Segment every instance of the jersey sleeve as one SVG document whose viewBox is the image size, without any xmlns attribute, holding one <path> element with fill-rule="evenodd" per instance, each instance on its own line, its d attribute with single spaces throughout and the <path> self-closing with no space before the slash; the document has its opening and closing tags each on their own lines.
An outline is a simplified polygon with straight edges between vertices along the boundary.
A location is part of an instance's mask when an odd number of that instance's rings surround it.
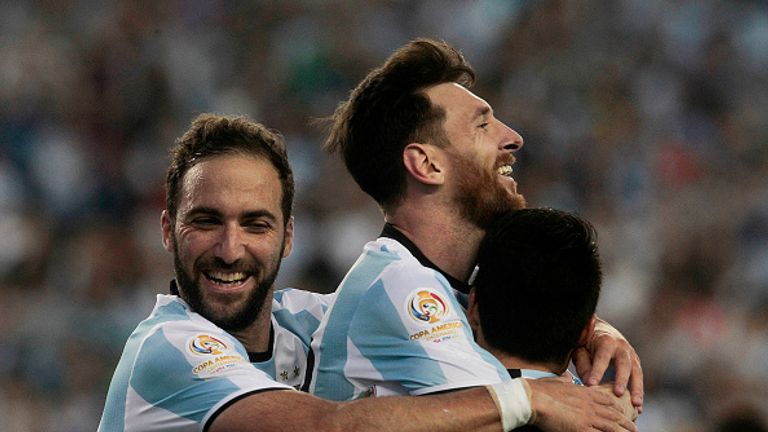
<svg viewBox="0 0 768 432">
<path fill-rule="evenodd" d="M 291 389 L 275 381 L 249 363 L 244 347 L 233 337 L 214 326 L 205 326 L 190 320 L 163 323 L 151 331 L 142 342 L 133 366 L 126 406 L 126 417 L 134 415 L 141 420 L 135 430 L 156 430 L 174 424 L 179 425 L 185 422 L 199 423 L 202 428 L 217 411 L 235 399 L 251 393 L 273 389 Z"/>
<path fill-rule="evenodd" d="M 286 288 L 274 292 L 272 311 L 280 323 L 298 337 L 308 346 L 312 335 L 318 328 L 330 304 L 335 297 L 335 293 L 323 294 L 292 288 Z"/>
<path fill-rule="evenodd" d="M 352 379 L 398 383 L 408 393 L 414 395 L 497 383 L 509 379 L 505 369 L 495 358 L 476 344 L 464 313 L 444 277 L 431 269 L 401 261 L 388 266 L 361 299 L 351 321 L 349 333 L 349 355 L 345 373 Z"/>
</svg>

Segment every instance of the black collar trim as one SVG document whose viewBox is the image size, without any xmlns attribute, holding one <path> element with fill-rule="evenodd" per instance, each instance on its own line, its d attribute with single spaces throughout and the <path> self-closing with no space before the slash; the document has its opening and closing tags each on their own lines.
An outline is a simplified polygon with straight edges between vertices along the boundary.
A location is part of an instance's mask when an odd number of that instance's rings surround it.
<svg viewBox="0 0 768 432">
<path fill-rule="evenodd" d="M 414 257 L 424 266 L 434 269 L 443 275 L 454 289 L 465 294 L 468 294 L 470 290 L 470 285 L 466 282 L 460 280 L 450 275 L 441 269 L 427 258 L 413 242 L 394 226 L 388 223 L 386 223 L 379 237 L 386 237 L 396 240 L 409 250 Z"/>
<path fill-rule="evenodd" d="M 267 361 L 271 359 L 273 355 L 273 348 L 275 335 L 274 334 L 274 329 L 270 322 L 270 337 L 269 341 L 268 350 L 263 352 L 248 352 L 249 362 L 255 363 Z M 179 292 L 177 284 L 175 279 L 170 281 L 169 292 L 173 295 L 179 296 Z"/>
<path fill-rule="evenodd" d="M 179 292 L 177 284 L 174 278 L 170 281 L 170 285 L 169 290 L 170 294 L 178 296 L 180 295 Z"/>
</svg>

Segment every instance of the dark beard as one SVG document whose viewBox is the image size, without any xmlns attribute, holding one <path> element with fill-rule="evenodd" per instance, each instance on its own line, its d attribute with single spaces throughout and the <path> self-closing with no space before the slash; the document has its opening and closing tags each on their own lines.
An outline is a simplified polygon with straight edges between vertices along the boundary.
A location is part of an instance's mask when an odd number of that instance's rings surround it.
<svg viewBox="0 0 768 432">
<path fill-rule="evenodd" d="M 459 169 L 460 175 L 455 202 L 462 217 L 477 227 L 486 230 L 499 215 L 507 212 L 525 208 L 526 202 L 523 196 L 519 194 L 511 195 L 509 191 L 499 184 L 496 173 L 478 166 L 473 161 L 461 158 L 454 158 L 454 163 Z"/>
<path fill-rule="evenodd" d="M 202 291 L 199 286 L 184 269 L 179 258 L 178 247 L 174 237 L 173 241 L 174 249 L 174 264 L 177 283 L 180 295 L 190 306 L 196 312 L 226 331 L 231 332 L 236 332 L 244 329 L 253 323 L 262 311 L 267 295 L 272 287 L 279 271 L 281 260 L 278 261 L 273 272 L 264 276 L 247 298 L 243 307 L 226 316 L 217 317 L 216 311 L 208 304 L 204 300 Z M 216 263 L 219 268 L 226 268 L 227 265 L 220 261 Z"/>
</svg>

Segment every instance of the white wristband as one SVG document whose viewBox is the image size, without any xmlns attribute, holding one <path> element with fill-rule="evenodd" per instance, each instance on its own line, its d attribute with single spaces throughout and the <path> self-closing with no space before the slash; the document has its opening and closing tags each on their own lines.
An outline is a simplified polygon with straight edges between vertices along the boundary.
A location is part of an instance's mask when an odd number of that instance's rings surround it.
<svg viewBox="0 0 768 432">
<path fill-rule="evenodd" d="M 491 385 L 487 387 L 493 399 L 496 404 L 501 417 L 502 425 L 504 431 L 508 431 L 527 424 L 531 420 L 532 414 L 532 408 L 523 378 L 518 378 Z"/>
</svg>

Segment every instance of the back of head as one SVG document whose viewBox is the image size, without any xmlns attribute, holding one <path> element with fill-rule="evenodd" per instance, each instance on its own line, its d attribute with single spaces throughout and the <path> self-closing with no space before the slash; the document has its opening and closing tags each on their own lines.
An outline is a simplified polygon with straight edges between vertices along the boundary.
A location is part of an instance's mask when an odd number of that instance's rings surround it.
<svg viewBox="0 0 768 432">
<path fill-rule="evenodd" d="M 453 82 L 469 87 L 474 81 L 474 72 L 459 51 L 443 42 L 426 39 L 418 39 L 410 42 L 393 53 L 383 65 L 371 71 L 351 93 L 349 99 L 341 104 L 331 118 L 330 131 L 324 146 L 329 152 L 340 152 L 350 173 L 362 189 L 378 202 L 383 209 L 393 208 L 403 200 L 406 184 L 406 173 L 402 160 L 403 149 L 409 142 L 428 142 L 439 144 L 443 142 L 442 123 L 445 113 L 431 105 L 423 90 L 437 84 Z"/>
<path fill-rule="evenodd" d="M 166 207 L 172 219 L 176 218 L 177 206 L 179 202 L 182 179 L 187 171 L 202 160 L 209 157 L 234 154 L 268 159 L 278 173 L 282 188 L 282 198 L 281 207 L 286 224 L 291 215 L 295 186 L 292 171 L 288 161 L 285 145 L 281 135 L 247 118 L 239 116 L 224 116 L 213 114 L 200 114 L 192 123 L 190 127 L 176 142 L 170 153 L 170 162 L 166 174 Z"/>
<path fill-rule="evenodd" d="M 488 231 L 480 247 L 478 261 L 479 269 L 475 282 L 476 298 L 483 334 L 488 344 L 499 351 L 533 362 L 566 364 L 572 349 L 576 347 L 582 331 L 588 323 L 595 310 L 601 285 L 601 269 L 596 242 L 596 233 L 590 223 L 575 215 L 551 209 L 524 209 L 505 214 L 497 220 Z"/>
</svg>

